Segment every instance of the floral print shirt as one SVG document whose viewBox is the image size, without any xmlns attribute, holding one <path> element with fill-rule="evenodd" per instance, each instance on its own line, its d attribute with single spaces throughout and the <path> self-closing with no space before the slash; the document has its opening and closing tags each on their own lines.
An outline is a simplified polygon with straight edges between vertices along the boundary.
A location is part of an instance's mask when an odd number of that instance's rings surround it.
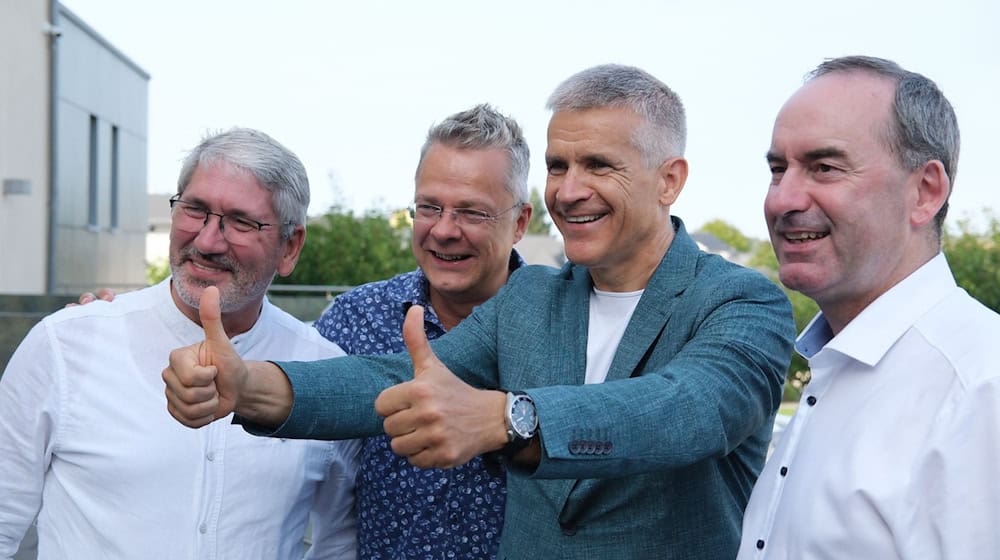
<svg viewBox="0 0 1000 560">
<path fill-rule="evenodd" d="M 491 465 L 489 471 L 480 456 L 465 465 L 451 469 L 421 469 L 410 465 L 406 459 L 392 452 L 387 435 L 364 439 L 356 489 L 356 502 L 359 520 L 358 535 L 359 558 L 363 560 L 438 559 L 495 560 L 503 520 L 506 488 L 504 474 Z M 425 306 L 425 332 L 431 341 L 446 332 L 429 303 L 427 277 L 418 269 L 386 280 L 363 285 L 335 298 L 314 326 L 324 337 L 335 342 L 349 354 L 385 354 L 405 351 L 402 329 L 406 309 L 412 304 Z M 510 261 L 511 272 L 522 265 L 524 260 L 513 250 Z"/>
</svg>

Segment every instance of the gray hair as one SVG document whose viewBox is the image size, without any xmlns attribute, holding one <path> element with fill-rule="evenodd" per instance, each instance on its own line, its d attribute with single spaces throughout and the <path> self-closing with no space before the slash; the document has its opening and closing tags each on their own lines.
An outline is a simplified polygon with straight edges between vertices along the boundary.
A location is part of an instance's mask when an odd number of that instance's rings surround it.
<svg viewBox="0 0 1000 560">
<path fill-rule="evenodd" d="M 546 107 L 554 112 L 591 109 L 608 107 L 629 109 L 641 117 L 644 123 L 633 134 L 633 141 L 641 153 L 644 165 L 651 168 L 658 166 L 671 157 L 683 156 L 686 145 L 686 120 L 684 107 L 678 95 L 662 82 L 639 68 L 614 64 L 605 64 L 586 69 L 568 78 L 559 85 L 549 98 Z"/>
<path fill-rule="evenodd" d="M 437 144 L 459 149 L 485 150 L 490 149 L 505 150 L 508 156 L 509 166 L 506 183 L 507 190 L 513 195 L 515 204 L 528 202 L 527 182 L 530 163 L 530 151 L 521 128 L 515 120 L 502 114 L 488 104 L 480 104 L 469 109 L 452 115 L 429 129 L 425 142 L 421 149 L 415 177 L 419 176 L 424 159 L 432 145 Z"/>
<path fill-rule="evenodd" d="M 868 72 L 895 82 L 896 87 L 892 110 L 893 115 L 885 140 L 889 149 L 896 154 L 904 169 L 912 170 L 929 161 L 936 160 L 941 162 L 953 187 L 955 179 L 960 149 L 960 135 L 956 116 L 950 103 L 934 82 L 921 74 L 905 70 L 895 62 L 880 58 L 864 56 L 848 56 L 824 61 L 807 76 L 807 80 L 834 73 L 842 73 L 855 71 Z M 947 199 L 935 217 L 935 226 L 939 237 L 949 207 Z"/>
<path fill-rule="evenodd" d="M 283 239 L 289 239 L 296 226 L 305 223 L 310 197 L 308 178 L 304 166 L 295 154 L 265 133 L 250 128 L 233 128 L 227 131 L 207 136 L 187 155 L 183 163 L 178 181 L 178 194 L 182 194 L 187 187 L 195 170 L 199 165 L 220 162 L 228 164 L 253 175 L 263 187 L 271 193 L 272 207 L 281 225 L 280 231 Z"/>
</svg>

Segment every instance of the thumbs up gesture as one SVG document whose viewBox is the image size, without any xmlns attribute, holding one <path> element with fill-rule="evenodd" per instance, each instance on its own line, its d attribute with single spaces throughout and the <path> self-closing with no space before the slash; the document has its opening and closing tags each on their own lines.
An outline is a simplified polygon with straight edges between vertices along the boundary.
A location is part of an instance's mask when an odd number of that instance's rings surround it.
<svg viewBox="0 0 1000 560">
<path fill-rule="evenodd" d="M 424 309 L 420 306 L 412 306 L 407 313 L 403 329 L 403 337 L 413 362 L 414 379 L 384 390 L 375 401 L 376 412 L 384 417 L 384 430 L 392 439 L 391 445 L 394 452 L 409 459 L 412 465 L 424 468 L 435 467 L 444 468 L 462 465 L 481 453 L 501 448 L 507 441 L 504 413 L 506 395 L 499 391 L 475 389 L 458 378 L 437 358 L 430 346 L 423 328 Z"/>
<path fill-rule="evenodd" d="M 237 396 L 248 375 L 246 366 L 233 348 L 222 324 L 218 289 L 212 285 L 204 289 L 200 300 L 199 315 L 205 334 L 205 340 L 197 344 L 171 351 L 168 367 L 161 372 L 166 388 L 168 411 L 181 423 L 194 428 L 203 426 L 215 420 L 226 416 L 235 410 Z"/>
</svg>

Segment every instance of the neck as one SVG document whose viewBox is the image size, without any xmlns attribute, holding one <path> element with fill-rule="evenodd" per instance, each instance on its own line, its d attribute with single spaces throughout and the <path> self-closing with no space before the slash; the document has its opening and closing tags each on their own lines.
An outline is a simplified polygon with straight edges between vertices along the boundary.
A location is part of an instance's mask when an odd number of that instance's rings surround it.
<svg viewBox="0 0 1000 560">
<path fill-rule="evenodd" d="M 675 236 L 672 224 L 668 221 L 668 227 L 661 233 L 647 243 L 642 244 L 620 264 L 603 268 L 590 268 L 589 271 L 595 287 L 603 291 L 612 292 L 632 292 L 644 289 L 664 258 Z"/>
<path fill-rule="evenodd" d="M 899 267 L 878 288 L 860 296 L 847 300 L 825 301 L 816 300 L 826 319 L 834 335 L 838 334 L 873 302 L 926 264 L 938 254 L 939 250 L 935 249 L 916 254 L 913 258 L 905 259 Z"/>
<path fill-rule="evenodd" d="M 431 288 L 429 296 L 430 302 L 439 320 L 446 331 L 450 330 L 471 314 L 474 307 L 484 302 L 485 300 L 470 302 L 457 301 L 447 298 Z"/>
</svg>

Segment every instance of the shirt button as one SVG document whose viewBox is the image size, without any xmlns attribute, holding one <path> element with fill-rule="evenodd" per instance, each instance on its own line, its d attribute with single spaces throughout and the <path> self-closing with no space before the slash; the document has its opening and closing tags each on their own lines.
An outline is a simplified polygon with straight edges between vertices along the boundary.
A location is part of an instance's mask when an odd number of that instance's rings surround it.
<svg viewBox="0 0 1000 560">
<path fill-rule="evenodd" d="M 782 466 L 779 471 L 781 476 L 785 476 L 787 474 L 788 470 L 789 469 L 785 466 Z"/>
<path fill-rule="evenodd" d="M 761 539 L 756 542 L 756 548 L 760 550 L 762 550 L 763 549 L 765 545 L 765 541 Z"/>
<path fill-rule="evenodd" d="M 199 527 L 199 532 L 203 534 L 205 534 L 207 531 L 207 525 L 203 523 Z"/>
<path fill-rule="evenodd" d="M 564 536 L 573 536 L 577 533 L 577 529 L 575 525 L 568 523 L 560 524 L 562 532 Z"/>
<path fill-rule="evenodd" d="M 812 406 L 816 404 L 817 400 L 815 396 L 810 395 L 806 400 L 808 405 Z"/>
<path fill-rule="evenodd" d="M 215 457 L 214 451 L 209 451 L 206 455 L 206 459 L 211 462 L 212 461 L 214 461 Z"/>
</svg>

